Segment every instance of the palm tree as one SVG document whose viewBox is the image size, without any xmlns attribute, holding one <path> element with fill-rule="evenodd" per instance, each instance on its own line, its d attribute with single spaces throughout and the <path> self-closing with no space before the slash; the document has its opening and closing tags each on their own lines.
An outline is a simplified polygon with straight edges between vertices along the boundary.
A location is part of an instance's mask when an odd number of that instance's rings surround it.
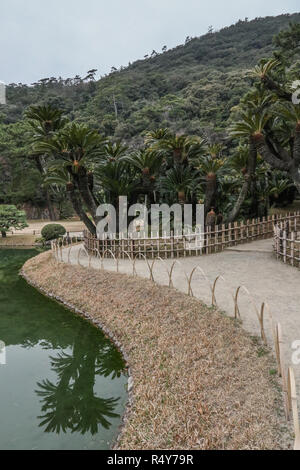
<svg viewBox="0 0 300 470">
<path fill-rule="evenodd" d="M 165 140 L 171 137 L 171 135 L 172 135 L 170 130 L 166 128 L 163 128 L 147 132 L 145 135 L 145 142 L 146 146 L 154 146 L 160 142 L 160 141 Z"/>
<path fill-rule="evenodd" d="M 162 155 L 157 151 L 150 148 L 146 148 L 133 153 L 129 156 L 123 159 L 133 168 L 135 168 L 140 175 L 141 179 L 141 184 L 144 192 L 150 195 L 154 191 L 156 179 L 162 164 Z"/>
<path fill-rule="evenodd" d="M 276 107 L 274 123 L 275 132 L 283 147 L 286 146 L 292 147 L 295 139 L 300 131 L 300 105 L 295 105 L 291 103 L 279 103 Z M 296 153 L 300 151 L 295 147 Z M 296 142 L 296 146 L 299 145 L 300 142 Z"/>
<path fill-rule="evenodd" d="M 269 190 L 269 194 L 273 196 L 275 200 L 277 200 L 281 194 L 294 185 L 286 178 L 282 178 L 274 181 Z"/>
<path fill-rule="evenodd" d="M 281 62 L 277 58 L 273 58 L 265 62 L 263 59 L 260 64 L 255 67 L 254 70 L 250 71 L 249 75 L 253 77 L 258 77 L 265 88 L 271 91 L 276 93 L 279 98 L 289 101 L 291 101 L 291 93 L 286 91 L 283 87 L 278 84 L 276 80 L 273 79 L 272 75 L 272 71 L 282 66 Z"/>
<path fill-rule="evenodd" d="M 169 164 L 169 169 L 175 165 L 187 164 L 187 160 L 198 151 L 201 144 L 202 144 L 203 140 L 195 136 L 188 136 L 184 134 L 173 134 L 169 129 L 158 129 L 157 131 L 153 131 L 146 134 L 145 142 L 151 149 L 159 152 L 166 159 L 170 159 Z"/>
<path fill-rule="evenodd" d="M 184 168 L 176 166 L 168 171 L 165 176 L 161 178 L 160 183 L 160 187 L 162 194 L 171 197 L 171 200 L 177 199 L 180 204 L 185 204 L 189 196 L 193 191 L 193 189 L 196 183 L 196 178 L 192 171 L 189 167 Z"/>
<path fill-rule="evenodd" d="M 91 232 L 96 235 L 96 225 L 99 220 L 97 216 L 98 201 L 93 190 L 93 186 L 91 179 L 93 176 L 92 170 L 97 161 L 103 156 L 103 147 L 106 141 L 100 137 L 97 132 L 84 125 L 80 124 L 72 123 L 48 141 L 43 140 L 35 143 L 35 151 L 38 153 L 42 152 L 53 156 L 55 160 L 51 167 L 52 170 L 66 169 L 70 177 L 70 183 L 67 187 L 70 193 L 70 198 L 75 211 Z M 91 221 L 84 209 L 84 204 L 92 217 L 93 221 Z M 77 189 L 77 195 L 74 193 Z"/>
<path fill-rule="evenodd" d="M 112 204 L 116 211 L 116 233 L 119 233 L 119 198 L 122 196 L 127 196 L 129 205 L 137 202 L 137 198 L 142 191 L 142 187 L 136 173 L 136 168 L 130 168 L 127 162 L 121 158 L 120 160 L 115 161 L 100 165 L 95 168 L 96 185 L 99 191 L 102 202 Z"/>
<path fill-rule="evenodd" d="M 64 128 L 67 122 L 63 115 L 62 111 L 50 105 L 44 105 L 42 106 L 32 106 L 28 108 L 25 113 L 25 116 L 28 120 L 33 130 L 33 142 L 48 141 L 58 131 Z M 43 160 L 43 154 L 34 153 L 34 159 L 37 168 L 43 179 L 45 175 L 45 163 Z M 56 220 L 55 212 L 54 210 L 52 201 L 47 186 L 44 189 L 50 220 Z"/>
<path fill-rule="evenodd" d="M 248 146 L 244 143 L 240 142 L 236 150 L 235 150 L 233 155 L 231 155 L 228 161 L 228 165 L 232 170 L 232 171 L 237 173 L 239 175 L 245 175 L 247 172 L 247 167 L 249 150 Z"/>
<path fill-rule="evenodd" d="M 108 141 L 104 146 L 103 151 L 103 162 L 108 162 L 106 161 L 112 162 L 124 157 L 127 155 L 128 147 L 121 144 L 123 143 L 119 142 L 113 143 Z"/>
<path fill-rule="evenodd" d="M 49 139 L 56 132 L 64 128 L 68 121 L 67 119 L 63 117 L 63 112 L 57 108 L 51 105 L 44 105 L 42 106 L 30 106 L 25 112 L 25 117 L 28 119 L 31 126 L 35 132 L 35 139 L 39 140 L 42 138 Z"/>
<path fill-rule="evenodd" d="M 215 206 L 216 201 L 217 185 L 218 180 L 225 169 L 225 163 L 224 159 L 217 158 L 215 152 L 215 147 L 213 150 L 213 155 L 207 155 L 193 160 L 193 165 L 200 175 L 201 179 L 205 184 L 205 188 L 204 205 L 205 214 L 207 214 L 211 208 Z"/>
<path fill-rule="evenodd" d="M 292 93 L 290 89 L 290 78 L 288 74 L 290 64 L 284 63 L 285 57 L 275 52 L 275 57 L 267 62 L 261 61 L 260 65 L 252 73 L 252 75 L 259 78 L 259 82 L 255 83 L 257 89 L 261 90 L 266 93 L 271 93 L 272 99 L 267 106 L 269 113 L 273 117 L 264 128 L 262 126 L 251 134 L 257 153 L 261 155 L 266 162 L 275 170 L 286 171 L 297 189 L 300 193 L 300 123 L 296 105 L 296 113 L 294 113 L 293 126 L 287 125 L 286 112 L 282 110 L 282 102 L 285 107 L 292 109 Z M 290 40 L 293 34 L 288 31 L 287 36 Z M 292 55 L 288 54 L 290 60 Z M 244 104 L 247 106 L 247 99 Z M 263 117 L 261 112 L 259 117 Z"/>
<path fill-rule="evenodd" d="M 276 59 L 271 59 L 266 62 L 262 61 L 261 63 L 254 67 L 255 68 L 251 71 L 249 73 L 250 76 L 258 77 L 263 80 L 270 75 L 271 70 L 277 67 L 281 63 Z"/>
<path fill-rule="evenodd" d="M 229 129 L 230 133 L 232 137 L 246 138 L 251 137 L 255 139 L 259 140 L 266 125 L 270 118 L 270 115 L 265 112 L 259 113 L 255 113 L 250 110 L 246 111 L 241 111 L 241 119 L 233 124 Z"/>
<path fill-rule="evenodd" d="M 99 189 L 103 195 L 103 201 L 112 204 L 116 209 L 118 206 L 118 200 L 120 196 L 127 196 L 132 198 L 138 191 L 138 181 L 135 175 L 129 171 L 128 165 L 126 161 L 120 160 L 121 161 L 110 162 L 104 165 L 99 165 L 95 170 L 95 175 Z"/>
<path fill-rule="evenodd" d="M 251 110 L 241 112 L 241 119 L 235 123 L 230 127 L 230 133 L 232 137 L 237 137 L 244 140 L 247 139 L 249 151 L 248 152 L 247 165 L 244 172 L 244 181 L 238 198 L 228 217 L 228 222 L 231 222 L 236 219 L 246 198 L 249 191 L 251 190 L 253 201 L 252 207 L 256 206 L 255 193 L 255 174 L 257 162 L 257 156 L 258 152 L 257 143 L 262 139 L 264 139 L 263 132 L 264 129 L 270 119 L 270 116 L 266 110 L 257 113 L 253 111 L 253 105 L 250 105 Z"/>
<path fill-rule="evenodd" d="M 194 142 L 192 138 L 186 135 L 173 135 L 165 139 L 162 139 L 159 143 L 159 147 L 164 151 L 166 155 L 172 157 L 172 164 L 177 165 L 184 164 L 182 163 L 186 162 L 189 156 L 189 152 Z"/>
<path fill-rule="evenodd" d="M 93 233 L 94 227 L 93 223 L 84 209 L 82 203 L 79 191 L 75 186 L 72 181 L 71 176 L 65 168 L 60 166 L 57 167 L 54 165 L 49 167 L 47 173 L 45 177 L 45 185 L 51 185 L 62 189 L 64 195 L 66 192 L 69 196 L 72 205 L 75 212 L 88 229 Z"/>
</svg>

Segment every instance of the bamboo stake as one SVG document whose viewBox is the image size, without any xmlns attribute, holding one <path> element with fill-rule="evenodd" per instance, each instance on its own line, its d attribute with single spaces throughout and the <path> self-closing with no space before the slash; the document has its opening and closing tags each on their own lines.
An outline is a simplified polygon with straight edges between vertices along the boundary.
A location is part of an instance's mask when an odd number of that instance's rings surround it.
<svg viewBox="0 0 300 470">
<path fill-rule="evenodd" d="M 297 401 L 297 396 L 295 379 L 294 372 L 292 368 L 293 367 L 289 367 L 288 372 L 288 379 L 290 395 L 293 419 L 294 429 L 295 435 L 294 450 L 300 450 L 300 430 L 299 419 Z"/>
</svg>

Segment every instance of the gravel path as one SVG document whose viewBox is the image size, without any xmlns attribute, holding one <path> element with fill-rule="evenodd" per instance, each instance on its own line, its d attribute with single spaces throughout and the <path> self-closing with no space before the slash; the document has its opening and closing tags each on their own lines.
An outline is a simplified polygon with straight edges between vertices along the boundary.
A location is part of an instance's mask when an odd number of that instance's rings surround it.
<svg viewBox="0 0 300 470">
<path fill-rule="evenodd" d="M 246 286 L 259 311 L 263 302 L 268 304 L 272 313 L 274 320 L 280 322 L 283 330 L 284 348 L 284 353 L 286 364 L 291 366 L 293 350 L 291 346 L 293 342 L 300 339 L 300 273 L 298 269 L 284 264 L 276 259 L 272 251 L 272 240 L 263 240 L 228 249 L 221 253 L 196 257 L 180 258 L 180 264 L 175 265 L 173 273 L 173 283 L 175 288 L 187 293 L 188 287 L 184 270 L 188 275 L 198 264 L 205 274 L 206 280 L 200 270 L 196 270 L 193 278 L 192 285 L 193 294 L 209 305 L 211 304 L 210 282 L 211 286 L 218 275 L 224 276 L 217 281 L 216 296 L 218 307 L 232 317 L 234 310 L 233 296 L 240 285 Z M 260 331 L 257 316 L 251 298 L 241 289 L 239 299 L 239 306 L 244 328 L 251 333 L 259 335 Z M 168 285 L 168 276 L 166 267 L 170 268 L 174 260 L 166 260 L 165 263 L 158 261 L 154 264 L 153 273 L 156 282 L 163 285 Z M 149 278 L 149 268 L 144 260 L 136 260 L 136 273 L 141 277 Z M 119 272 L 132 273 L 132 263 L 128 260 L 120 260 Z M 70 262 L 77 265 L 80 246 L 76 246 L 71 249 Z M 269 344 L 273 344 L 271 325 L 266 314 L 265 329 Z M 116 271 L 116 262 L 107 258 L 104 262 L 104 269 L 111 271 Z M 300 365 L 294 365 L 298 389 L 298 395 L 300 390 Z M 82 250 L 79 264 L 88 265 L 88 259 Z M 91 266 L 100 270 L 100 260 L 93 258 Z M 64 260 L 67 260 L 67 248 L 63 253 Z"/>
</svg>

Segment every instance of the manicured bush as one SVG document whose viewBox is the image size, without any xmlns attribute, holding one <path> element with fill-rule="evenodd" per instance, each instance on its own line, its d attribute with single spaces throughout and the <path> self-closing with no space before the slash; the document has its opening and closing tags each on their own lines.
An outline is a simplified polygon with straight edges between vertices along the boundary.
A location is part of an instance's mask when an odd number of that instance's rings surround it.
<svg viewBox="0 0 300 470">
<path fill-rule="evenodd" d="M 17 207 L 13 205 L 0 205 L 0 232 L 2 237 L 6 237 L 6 234 L 10 229 L 21 230 L 26 227 L 28 227 L 26 220 L 25 212 L 17 209 Z"/>
<path fill-rule="evenodd" d="M 44 227 L 43 228 L 41 232 L 43 238 L 47 241 L 56 239 L 62 236 L 66 233 L 66 230 L 62 225 L 58 224 L 49 224 Z"/>
</svg>

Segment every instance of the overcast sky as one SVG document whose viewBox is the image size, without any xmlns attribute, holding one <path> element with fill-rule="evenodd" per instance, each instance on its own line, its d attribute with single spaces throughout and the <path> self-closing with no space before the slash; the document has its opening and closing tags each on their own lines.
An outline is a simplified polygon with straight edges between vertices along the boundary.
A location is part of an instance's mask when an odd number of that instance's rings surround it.
<svg viewBox="0 0 300 470">
<path fill-rule="evenodd" d="M 300 11 L 299 0 L 225 0 L 62 0 L 0 0 L 0 45 L 1 49 L 0 72 L 0 80 L 7 83 L 16 82 L 31 83 L 42 78 L 53 76 L 73 77 L 77 74 L 84 75 L 90 68 L 97 68 L 101 76 L 110 71 L 111 66 L 125 65 L 155 50 L 160 51 L 164 44 L 171 48 L 184 42 L 186 36 L 199 36 L 206 33 L 210 24 L 216 29 L 228 26 L 245 17 L 252 19 L 258 16 L 276 15 Z"/>
</svg>

